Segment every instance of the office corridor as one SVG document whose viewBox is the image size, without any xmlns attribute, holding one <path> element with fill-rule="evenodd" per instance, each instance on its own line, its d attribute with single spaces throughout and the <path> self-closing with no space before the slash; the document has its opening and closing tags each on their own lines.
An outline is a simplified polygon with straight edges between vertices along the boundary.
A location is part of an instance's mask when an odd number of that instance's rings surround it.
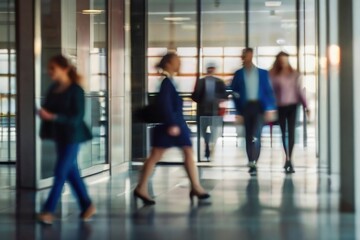
<svg viewBox="0 0 360 240">
<path fill-rule="evenodd" d="M 75 200 L 67 187 L 63 192 L 62 202 L 57 213 L 58 218 L 53 226 L 43 226 L 37 223 L 34 218 L 49 191 L 45 190 L 36 193 L 32 191 L 15 192 L 14 188 L 15 174 L 13 167 L 1 167 L 1 196 L 0 233 L 1 239 L 31 240 L 36 239 L 67 239 L 135 239 L 173 240 L 192 239 L 304 239 L 357 239 L 354 230 L 355 218 L 354 214 L 340 214 L 337 209 L 339 196 L 337 189 L 336 176 L 328 177 L 325 168 L 318 168 L 314 149 L 297 147 L 296 174 L 287 176 L 282 172 L 281 150 L 278 146 L 271 148 L 265 144 L 260 163 L 258 177 L 250 177 L 243 159 L 238 159 L 239 165 L 229 166 L 200 167 L 200 173 L 202 182 L 212 195 L 212 204 L 191 204 L 188 197 L 189 189 L 187 177 L 181 166 L 157 166 L 150 188 L 157 201 L 155 206 L 143 207 L 141 203 L 136 204 L 131 195 L 137 181 L 138 170 L 119 171 L 111 177 L 106 173 L 85 179 L 98 209 L 98 213 L 92 221 L 83 223 L 78 219 L 78 210 Z M 243 148 L 230 147 L 225 151 L 227 160 L 235 162 L 237 158 L 243 154 Z"/>
</svg>

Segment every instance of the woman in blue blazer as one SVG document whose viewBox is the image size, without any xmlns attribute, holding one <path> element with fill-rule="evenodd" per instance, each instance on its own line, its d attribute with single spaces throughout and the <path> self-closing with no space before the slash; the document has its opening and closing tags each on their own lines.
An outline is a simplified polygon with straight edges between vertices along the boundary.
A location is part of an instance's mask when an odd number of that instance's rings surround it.
<svg viewBox="0 0 360 240">
<path fill-rule="evenodd" d="M 191 186 L 190 197 L 192 201 L 195 196 L 200 200 L 208 199 L 211 196 L 205 192 L 199 181 L 197 170 L 193 157 L 192 143 L 190 137 L 190 131 L 185 121 L 183 114 L 183 102 L 174 85 L 172 76 L 179 71 L 180 65 L 180 60 L 176 53 L 167 53 L 161 60 L 157 67 L 161 70 L 164 77 L 157 98 L 157 104 L 163 120 L 161 124 L 155 127 L 152 142 L 152 149 L 150 157 L 145 161 L 138 185 L 135 190 L 134 193 L 135 198 L 140 198 L 145 205 L 152 205 L 156 202 L 149 196 L 148 189 L 148 180 L 152 174 L 156 164 L 161 158 L 166 150 L 171 147 L 178 147 L 183 150 L 185 167 L 187 173 L 190 180 Z"/>
</svg>

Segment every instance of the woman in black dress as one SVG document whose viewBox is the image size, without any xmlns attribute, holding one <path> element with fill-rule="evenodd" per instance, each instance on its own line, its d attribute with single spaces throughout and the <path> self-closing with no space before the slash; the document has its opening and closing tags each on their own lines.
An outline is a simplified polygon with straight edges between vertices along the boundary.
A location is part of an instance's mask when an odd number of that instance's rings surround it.
<svg viewBox="0 0 360 240">
<path fill-rule="evenodd" d="M 179 71 L 180 65 L 180 60 L 176 53 L 167 53 L 161 60 L 157 66 L 162 72 L 164 76 L 157 99 L 157 107 L 161 110 L 163 118 L 163 122 L 154 129 L 151 154 L 147 160 L 145 161 L 138 185 L 134 192 L 134 196 L 141 199 L 145 205 L 152 205 L 156 202 L 149 196 L 148 189 L 148 180 L 150 177 L 156 164 L 161 158 L 166 150 L 171 147 L 178 147 L 183 150 L 185 167 L 187 173 L 190 180 L 191 186 L 190 197 L 192 201 L 195 196 L 200 200 L 208 199 L 211 196 L 205 192 L 199 181 L 197 169 L 193 157 L 192 143 L 190 137 L 190 131 L 184 119 L 183 112 L 183 102 L 176 89 L 173 82 L 172 76 Z"/>
</svg>

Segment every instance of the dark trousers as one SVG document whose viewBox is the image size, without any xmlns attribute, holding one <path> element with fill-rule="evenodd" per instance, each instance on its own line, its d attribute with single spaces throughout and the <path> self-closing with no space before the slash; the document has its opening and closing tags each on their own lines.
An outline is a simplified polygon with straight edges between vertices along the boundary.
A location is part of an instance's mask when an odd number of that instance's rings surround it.
<svg viewBox="0 0 360 240">
<path fill-rule="evenodd" d="M 43 211 L 53 213 L 60 198 L 62 193 L 62 190 L 66 181 L 69 182 L 77 197 L 77 199 L 82 211 L 84 211 L 91 205 L 91 201 L 89 196 L 85 185 L 83 180 L 80 175 L 77 162 L 77 157 L 79 150 L 79 144 L 67 144 L 57 143 L 57 161 L 54 174 L 54 183 L 44 207 Z"/>
<path fill-rule="evenodd" d="M 200 130 L 200 134 L 199 136 L 203 137 L 205 142 L 205 157 L 210 157 L 210 146 L 209 146 L 211 138 L 211 134 L 213 131 L 213 129 L 212 116 L 208 116 L 202 115 L 203 116 L 198 115 L 197 118 L 197 123 L 199 132 Z M 207 132 L 207 129 L 210 128 L 210 132 Z"/>
<path fill-rule="evenodd" d="M 287 160 L 291 159 L 294 146 L 295 142 L 295 134 L 297 106 L 295 103 L 294 105 L 292 105 L 281 107 L 278 108 L 279 120 L 279 122 L 282 134 L 282 139 L 283 145 L 286 155 Z M 287 142 L 286 133 L 288 133 L 288 144 Z"/>
<path fill-rule="evenodd" d="M 200 131 L 201 136 L 203 137 L 206 145 L 207 145 L 210 143 L 212 128 L 213 125 L 212 120 L 212 116 L 208 116 L 202 115 L 204 116 L 198 116 L 197 119 L 198 128 Z M 210 133 L 206 131 L 210 128 Z"/>
<path fill-rule="evenodd" d="M 245 132 L 246 146 L 246 150 L 249 162 L 256 161 L 259 159 L 261 147 L 261 136 L 263 125 L 263 111 L 260 102 L 248 102 L 244 110 L 244 118 Z"/>
</svg>

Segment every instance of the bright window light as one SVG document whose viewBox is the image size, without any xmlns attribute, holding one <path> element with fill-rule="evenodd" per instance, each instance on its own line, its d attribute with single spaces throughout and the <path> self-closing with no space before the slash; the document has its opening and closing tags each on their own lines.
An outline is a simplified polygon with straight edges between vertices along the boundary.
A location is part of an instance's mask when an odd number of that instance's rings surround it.
<svg viewBox="0 0 360 240">
<path fill-rule="evenodd" d="M 89 9 L 85 9 L 87 10 L 82 10 L 82 14 L 90 15 L 94 15 L 101 14 L 105 11 L 103 10 Z"/>
<path fill-rule="evenodd" d="M 183 21 L 188 21 L 192 19 L 189 17 L 165 17 L 164 20 L 167 21 L 176 21 L 174 22 Z"/>
<path fill-rule="evenodd" d="M 265 1 L 265 6 L 268 7 L 280 7 L 282 4 L 282 2 L 280 1 Z"/>
</svg>

